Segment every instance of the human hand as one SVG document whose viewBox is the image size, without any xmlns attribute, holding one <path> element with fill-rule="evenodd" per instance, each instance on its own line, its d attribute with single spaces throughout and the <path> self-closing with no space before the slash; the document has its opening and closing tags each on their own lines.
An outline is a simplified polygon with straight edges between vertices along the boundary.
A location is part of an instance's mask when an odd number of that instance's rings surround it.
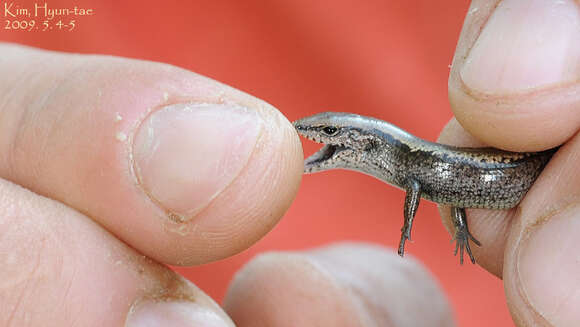
<svg viewBox="0 0 580 327">
<path fill-rule="evenodd" d="M 437 284 L 412 258 L 403 259 L 376 246 L 346 244 L 300 253 L 273 253 L 260 256 L 238 274 L 225 300 L 226 313 L 199 289 L 161 264 L 196 265 L 226 257 L 249 247 L 274 226 L 294 197 L 302 172 L 302 153 L 297 134 L 285 118 L 273 107 L 239 91 L 187 71 L 162 64 L 108 57 L 59 54 L 11 45 L 0 45 L 0 223 L 0 326 L 233 326 L 230 315 L 238 326 L 346 326 L 393 325 L 422 326 L 436 321 L 441 326 L 453 326 L 451 311 Z"/>
<path fill-rule="evenodd" d="M 482 0 L 472 2 L 457 48 L 449 81 L 449 98 L 457 120 L 453 119 L 443 131 L 439 142 L 463 146 L 481 146 L 485 144 L 511 151 L 538 151 L 564 144 L 554 156 L 518 207 L 509 211 L 468 209 L 468 219 L 471 232 L 482 243 L 482 247 L 472 247 L 477 262 L 486 269 L 504 280 L 507 302 L 514 321 L 520 326 L 576 326 L 580 320 L 580 255 L 576 253 L 580 240 L 580 171 L 578 163 L 580 156 L 580 85 L 577 80 L 580 73 L 580 19 L 578 3 L 571 1 L 547 1 L 505 0 L 498 3 Z M 452 228 L 448 208 L 440 208 L 441 213 L 448 229 Z"/>
</svg>

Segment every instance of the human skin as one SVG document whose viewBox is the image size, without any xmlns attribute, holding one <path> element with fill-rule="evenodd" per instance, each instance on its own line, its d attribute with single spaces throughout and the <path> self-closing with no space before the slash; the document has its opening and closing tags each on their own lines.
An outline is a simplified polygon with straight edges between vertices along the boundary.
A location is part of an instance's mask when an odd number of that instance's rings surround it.
<svg viewBox="0 0 580 327">
<path fill-rule="evenodd" d="M 234 326 L 229 314 L 238 326 L 273 326 L 293 325 L 298 315 L 305 325 L 359 326 L 396 324 L 424 325 L 427 321 L 440 321 L 441 327 L 454 325 L 448 302 L 431 276 L 413 259 L 404 260 L 380 247 L 361 244 L 346 244 L 300 253 L 272 253 L 258 257 L 238 274 L 225 303 L 229 315 L 199 289 L 161 264 L 196 265 L 228 257 L 250 246 L 273 227 L 291 203 L 302 176 L 303 156 L 299 139 L 291 124 L 271 105 L 212 80 L 169 65 L 111 57 L 62 54 L 6 44 L 1 46 L 0 116 L 0 256 L 0 326 L 123 326 Z M 417 318 L 392 309 L 409 302 L 429 314 Z M 396 288 L 410 289 L 403 298 L 381 296 Z"/>
<path fill-rule="evenodd" d="M 456 118 L 447 125 L 440 137 L 439 142 L 465 146 L 490 145 L 512 151 L 539 151 L 563 144 L 517 208 L 507 211 L 471 210 L 467 212 L 471 231 L 485 247 L 472 247 L 478 264 L 503 280 L 508 306 L 515 323 L 520 326 L 576 326 L 580 320 L 580 255 L 577 250 L 580 245 L 580 147 L 580 44 L 577 40 L 580 33 L 580 12 L 578 1 L 509 1 L 473 1 L 467 15 L 455 55 L 449 79 L 449 98 Z M 448 207 L 439 209 L 447 226 L 451 226 Z"/>
<path fill-rule="evenodd" d="M 353 243 L 305 252 L 264 254 L 251 262 L 235 277 L 224 302 L 225 311 L 194 286 L 160 264 L 196 265 L 227 257 L 248 247 L 272 228 L 290 204 L 298 186 L 302 170 L 302 153 L 297 135 L 286 119 L 272 106 L 215 81 L 168 65 L 117 58 L 59 54 L 10 45 L 0 45 L 0 178 L 0 273 L 0 325 L 157 326 L 232 326 L 292 326 L 299 318 L 302 325 L 319 326 L 426 325 L 453 326 L 450 308 L 431 277 L 411 258 L 401 259 L 379 247 Z M 580 234 L 580 141 L 577 133 L 580 125 L 579 54 L 576 47 L 555 47 L 561 44 L 575 44 L 580 20 L 576 2 L 514 1 L 499 2 L 473 1 L 457 50 L 449 82 L 450 101 L 456 117 L 443 131 L 440 142 L 462 145 L 488 144 L 510 150 L 540 150 L 564 143 L 516 211 L 468 210 L 471 232 L 486 246 L 473 249 L 479 264 L 505 281 L 506 297 L 516 324 L 570 326 L 579 320 L 580 260 L 575 250 Z M 530 51 L 538 45 L 526 43 L 529 34 L 555 30 L 572 32 L 551 34 L 546 47 L 555 53 Z M 427 315 L 402 315 L 400 308 L 412 304 Z M 384 292 L 398 285 L 406 292 Z M 233 134 L 237 146 L 229 145 Z"/>
</svg>

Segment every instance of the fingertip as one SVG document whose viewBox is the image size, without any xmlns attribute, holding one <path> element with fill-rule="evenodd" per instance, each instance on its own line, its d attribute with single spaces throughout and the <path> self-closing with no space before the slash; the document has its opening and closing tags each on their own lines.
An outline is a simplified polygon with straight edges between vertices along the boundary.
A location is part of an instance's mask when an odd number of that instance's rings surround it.
<svg viewBox="0 0 580 327">
<path fill-rule="evenodd" d="M 200 103 L 189 102 L 168 105 L 155 110 L 141 122 L 133 139 L 132 153 L 131 157 L 138 185 L 142 188 L 147 196 L 167 213 L 168 217 L 177 222 L 186 222 L 193 219 L 213 201 L 218 198 L 237 180 L 248 187 L 245 197 L 262 197 L 265 185 L 255 186 L 263 177 L 250 174 L 249 169 L 263 172 L 271 170 L 279 173 L 272 177 L 271 183 L 295 189 L 296 180 L 300 180 L 300 148 L 293 130 L 286 119 L 280 115 L 276 109 L 265 104 L 261 107 L 248 107 L 233 103 Z M 290 201 L 286 197 L 278 201 Z"/>
<path fill-rule="evenodd" d="M 395 253 L 379 246 L 367 244 L 341 243 L 302 253 L 273 253 L 261 255 L 249 263 L 238 273 L 230 286 L 224 303 L 226 310 L 238 326 L 256 326 L 255 317 L 261 317 L 259 326 L 414 326 L 430 325 L 454 326 L 453 317 L 448 303 L 439 287 L 426 270 L 411 258 L 402 259 Z M 408 307 L 423 314 L 410 316 Z"/>
<path fill-rule="evenodd" d="M 578 12 L 578 4 L 573 1 L 549 2 L 542 1 L 510 0 L 495 2 L 477 0 L 472 2 L 466 18 L 456 51 L 449 80 L 449 99 L 455 115 L 462 126 L 478 139 L 493 147 L 515 151 L 536 151 L 548 149 L 564 143 L 580 128 L 580 116 L 577 109 L 580 102 L 580 85 L 577 81 L 580 74 L 580 47 L 576 41 L 577 35 L 580 31 L 580 16 Z"/>
<path fill-rule="evenodd" d="M 230 256 L 247 248 L 269 232 L 282 217 L 292 202 L 298 190 L 303 170 L 303 157 L 301 143 L 292 125 L 280 112 L 268 104 L 258 101 L 253 109 L 257 111 L 263 121 L 260 134 L 247 163 L 236 178 L 202 211 L 191 220 L 194 225 L 169 222 L 169 228 L 180 228 L 184 226 L 194 228 L 192 236 L 195 236 L 195 231 L 212 231 L 201 238 L 195 238 L 196 245 L 187 244 L 189 251 L 180 257 L 179 265 L 197 264 Z M 206 252 L 207 247 L 213 249 L 211 253 Z"/>
<path fill-rule="evenodd" d="M 237 273 L 229 288 L 224 301 L 224 308 L 233 320 L 237 326 L 278 326 L 282 327 L 327 325 L 332 326 L 362 326 L 350 299 L 328 274 L 302 255 L 290 253 L 269 253 L 258 256 Z M 260 317 L 258 324 L 255 317 Z"/>
</svg>

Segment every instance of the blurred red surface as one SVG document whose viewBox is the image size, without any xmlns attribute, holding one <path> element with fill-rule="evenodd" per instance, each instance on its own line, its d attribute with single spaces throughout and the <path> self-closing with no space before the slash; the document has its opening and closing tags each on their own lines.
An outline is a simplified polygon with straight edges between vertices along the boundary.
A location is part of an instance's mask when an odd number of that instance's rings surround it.
<svg viewBox="0 0 580 327">
<path fill-rule="evenodd" d="M 111 1 L 54 0 L 49 2 L 51 8 L 78 7 L 93 9 L 93 16 L 77 17 L 73 31 L 59 30 L 52 20 L 53 29 L 29 31 L 6 29 L 8 17 L 3 17 L 0 41 L 15 42 L 58 51 L 115 55 L 170 63 L 216 79 L 267 101 L 275 106 L 291 120 L 324 110 L 357 112 L 387 120 L 423 138 L 434 140 L 451 115 L 447 98 L 447 77 L 455 46 L 468 5 L 465 1 L 428 1 L 346 0 L 324 1 L 296 0 L 262 1 L 255 0 L 181 1 Z M 274 250 L 299 250 L 345 240 L 366 241 L 396 247 L 402 222 L 403 192 L 364 175 L 342 171 L 304 176 L 298 196 L 281 222 L 266 237 L 246 251 L 226 260 L 198 267 L 176 269 L 219 301 L 235 271 L 259 252 Z M 408 244 L 407 253 L 421 260 L 439 281 L 452 303 L 460 326 L 513 326 L 506 306 L 501 281 L 476 266 L 469 264 L 460 266 L 433 204 L 423 201 L 418 212 L 413 237 L 416 242 Z M 36 2 L 28 0 L 7 1 L 21 7 L 33 7 Z M 318 149 L 317 145 L 305 142 L 305 150 L 308 154 Z"/>
</svg>

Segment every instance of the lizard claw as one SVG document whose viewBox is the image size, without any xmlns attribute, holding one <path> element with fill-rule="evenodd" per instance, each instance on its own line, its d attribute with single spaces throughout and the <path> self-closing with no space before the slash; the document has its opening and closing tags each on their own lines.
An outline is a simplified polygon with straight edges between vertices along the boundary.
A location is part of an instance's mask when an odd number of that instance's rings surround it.
<svg viewBox="0 0 580 327">
<path fill-rule="evenodd" d="M 398 250 L 398 254 L 402 257 L 404 256 L 404 249 L 406 240 L 412 241 L 410 233 L 411 231 L 410 227 L 407 225 L 405 225 L 401 230 L 401 237 Z"/>
<path fill-rule="evenodd" d="M 458 229 L 455 234 L 451 242 L 456 241 L 454 253 L 456 257 L 459 249 L 460 257 L 460 264 L 463 264 L 464 251 L 466 251 L 472 263 L 475 264 L 475 259 L 473 255 L 469 243 L 469 239 L 478 246 L 481 246 L 481 243 L 471 235 L 467 229 Z"/>
</svg>

